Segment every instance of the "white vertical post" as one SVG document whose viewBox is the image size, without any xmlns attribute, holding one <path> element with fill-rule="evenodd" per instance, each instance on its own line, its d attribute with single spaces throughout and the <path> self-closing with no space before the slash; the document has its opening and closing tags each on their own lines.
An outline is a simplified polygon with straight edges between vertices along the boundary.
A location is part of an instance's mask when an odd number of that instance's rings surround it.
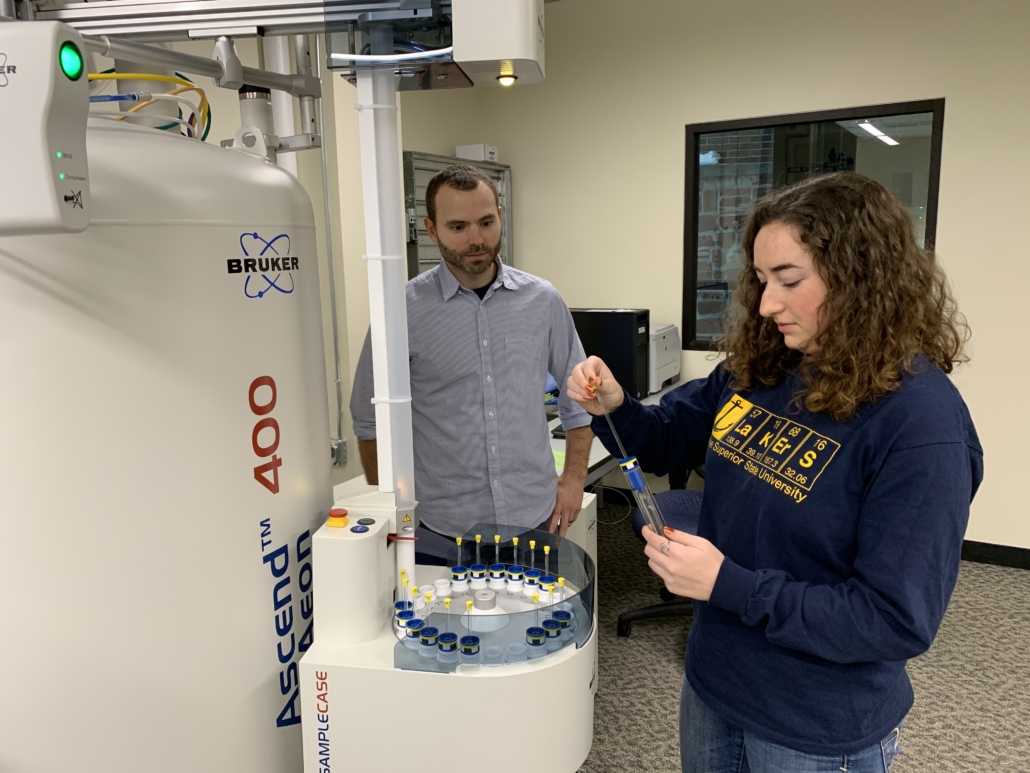
<svg viewBox="0 0 1030 773">
<path fill-rule="evenodd" d="M 359 71 L 357 77 L 360 138 L 368 272 L 380 491 L 394 493 L 396 508 L 411 511 L 415 504 L 406 303 L 406 265 L 404 243 L 402 193 L 400 187 L 398 124 L 395 77 L 391 68 Z M 392 28 L 383 24 L 384 29 L 373 28 L 373 52 L 378 38 L 387 43 L 392 54 Z M 413 566 L 413 542 L 399 542 L 397 547 L 411 548 Z"/>
</svg>

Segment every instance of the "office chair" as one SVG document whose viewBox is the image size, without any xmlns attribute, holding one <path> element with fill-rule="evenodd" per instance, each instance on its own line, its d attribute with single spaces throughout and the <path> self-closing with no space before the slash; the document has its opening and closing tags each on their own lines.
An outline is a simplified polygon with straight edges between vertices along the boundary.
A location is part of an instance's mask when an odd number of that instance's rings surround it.
<svg viewBox="0 0 1030 773">
<path fill-rule="evenodd" d="M 702 492 L 679 488 L 656 494 L 655 499 L 669 527 L 696 535 L 702 499 Z M 630 636 L 633 622 L 640 620 L 693 615 L 693 602 L 689 599 L 680 598 L 671 593 L 663 586 L 659 591 L 663 603 L 629 611 L 619 615 L 617 626 L 617 635 L 624 637 Z M 633 520 L 634 529 L 639 537 L 645 522 L 638 508 L 634 513 Z M 694 471 L 703 476 L 703 468 Z"/>
</svg>

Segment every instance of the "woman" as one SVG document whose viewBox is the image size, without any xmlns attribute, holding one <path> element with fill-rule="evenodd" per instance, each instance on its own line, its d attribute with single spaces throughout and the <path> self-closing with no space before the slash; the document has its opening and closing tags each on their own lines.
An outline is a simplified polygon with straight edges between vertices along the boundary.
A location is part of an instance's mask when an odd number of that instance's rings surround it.
<svg viewBox="0 0 1030 773">
<path fill-rule="evenodd" d="M 962 359 L 968 331 L 932 253 L 918 246 L 907 210 L 879 184 L 854 173 L 841 173 L 805 180 L 758 204 L 745 227 L 746 264 L 737 283 L 742 310 L 722 346 L 727 358 L 708 377 L 684 384 L 663 398 L 660 406 L 645 407 L 625 394 L 603 362 L 594 356 L 573 370 L 567 393 L 595 416 L 603 416 L 599 395 L 629 452 L 648 470 L 661 475 L 679 464 L 706 464 L 706 487 L 697 534 L 644 532 L 651 567 L 672 592 L 701 601 L 689 641 L 681 703 L 681 751 L 684 773 L 860 773 L 889 771 L 913 696 L 905 662 L 929 649 L 955 585 L 970 502 L 982 478 L 982 451 L 967 408 L 946 374 Z M 593 429 L 611 451 L 616 447 L 604 420 L 594 419 Z"/>
</svg>

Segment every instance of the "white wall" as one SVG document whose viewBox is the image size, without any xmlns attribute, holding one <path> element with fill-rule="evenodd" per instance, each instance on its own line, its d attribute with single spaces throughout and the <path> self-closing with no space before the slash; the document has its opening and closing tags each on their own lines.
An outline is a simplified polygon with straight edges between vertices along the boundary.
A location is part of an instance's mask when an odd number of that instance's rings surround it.
<svg viewBox="0 0 1030 773">
<path fill-rule="evenodd" d="M 1018 409 L 1029 370 L 1023 311 L 1030 267 L 1021 228 L 1030 177 L 1030 148 L 1024 139 L 1030 116 L 1025 80 L 1030 70 L 1030 5 L 1002 0 L 968 3 L 957 0 L 870 0 L 858 8 L 841 9 L 816 0 L 692 2 L 677 0 L 564 0 L 547 6 L 547 79 L 537 86 L 406 94 L 402 97 L 404 148 L 450 154 L 456 144 L 487 142 L 498 146 L 502 162 L 513 164 L 515 237 L 518 265 L 552 280 L 570 305 L 650 307 L 653 320 L 680 322 L 682 289 L 684 124 L 942 97 L 946 102 L 937 248 L 974 332 L 971 361 L 954 378 L 970 407 L 985 449 L 986 479 L 973 508 L 967 539 L 1030 548 L 1030 526 L 1019 461 L 1030 418 Z M 714 364 L 701 353 L 684 353 L 686 375 L 703 376 Z"/>
</svg>

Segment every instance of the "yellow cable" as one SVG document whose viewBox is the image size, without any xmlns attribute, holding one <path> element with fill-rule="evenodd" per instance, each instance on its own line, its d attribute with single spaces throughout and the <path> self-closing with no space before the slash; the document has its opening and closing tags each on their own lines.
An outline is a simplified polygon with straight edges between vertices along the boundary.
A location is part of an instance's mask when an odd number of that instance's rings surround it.
<svg viewBox="0 0 1030 773">
<path fill-rule="evenodd" d="M 194 84 L 182 78 L 160 74 L 144 73 L 90 73 L 87 80 L 137 80 L 175 83 L 186 88 L 182 90 L 196 90 L 201 98 L 199 107 L 201 124 L 206 122 L 209 103 L 204 92 Z M 130 112 L 143 106 L 143 104 L 130 110 Z M 180 92 L 167 92 L 171 93 L 182 93 Z"/>
<path fill-rule="evenodd" d="M 194 128 L 199 130 L 202 129 L 206 119 L 206 113 L 208 109 L 208 103 L 205 92 L 198 87 L 193 86 L 182 87 L 166 92 L 169 95 L 176 95 L 190 91 L 196 91 L 201 97 L 200 103 L 197 109 L 199 126 Z M 136 112 L 147 106 L 157 103 L 162 100 L 151 99 L 151 100 L 138 104 L 131 108 L 125 112 L 132 113 Z"/>
</svg>

